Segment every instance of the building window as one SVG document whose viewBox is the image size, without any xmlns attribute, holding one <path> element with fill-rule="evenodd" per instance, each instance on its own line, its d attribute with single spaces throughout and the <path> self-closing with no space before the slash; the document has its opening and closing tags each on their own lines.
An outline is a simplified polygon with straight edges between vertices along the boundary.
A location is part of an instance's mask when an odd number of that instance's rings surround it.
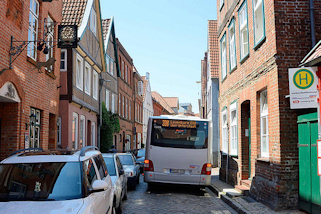
<svg viewBox="0 0 321 214">
<path fill-rule="evenodd" d="M 131 120 L 131 101 L 129 101 L 129 120 Z"/>
<path fill-rule="evenodd" d="M 91 134 L 92 140 L 91 138 L 92 142 L 92 146 L 95 146 L 96 144 L 96 130 L 95 132 L 96 128 L 95 122 L 92 122 L 91 125 L 91 130 L 92 136 Z"/>
<path fill-rule="evenodd" d="M 119 111 L 118 112 L 120 116 L 121 114 L 121 94 L 119 94 Z"/>
<path fill-rule="evenodd" d="M 59 117 L 57 123 L 57 145 L 60 146 L 61 146 L 61 117 Z"/>
<path fill-rule="evenodd" d="M 28 37 L 28 41 L 33 41 L 29 43 L 27 49 L 27 55 L 33 59 L 36 60 L 37 56 L 37 43 L 36 41 L 38 36 L 37 32 L 38 32 L 39 4 L 37 0 L 30 0 L 29 15 L 29 22 Z"/>
<path fill-rule="evenodd" d="M 224 5 L 224 0 L 220 0 L 220 11 Z"/>
<path fill-rule="evenodd" d="M 249 53 L 248 36 L 248 24 L 247 5 L 247 1 L 245 1 L 239 10 L 239 17 L 240 43 L 240 57 L 242 61 Z"/>
<path fill-rule="evenodd" d="M 90 93 L 91 85 L 91 69 L 90 65 L 86 62 L 85 63 L 85 93 L 89 95 L 90 95 L 91 91 Z"/>
<path fill-rule="evenodd" d="M 108 73 L 110 73 L 110 59 L 108 55 L 106 55 L 106 68 Z"/>
<path fill-rule="evenodd" d="M 110 59 L 110 71 L 111 75 L 114 75 L 114 61 L 111 57 Z"/>
<path fill-rule="evenodd" d="M 30 137 L 29 148 L 36 148 L 40 147 L 40 135 L 41 119 L 41 111 L 37 109 L 31 108 L 30 111 L 30 115 L 34 115 L 35 117 L 35 123 L 31 123 L 31 119 L 30 118 L 29 125 L 30 123 L 29 133 Z"/>
<path fill-rule="evenodd" d="M 112 100 L 111 109 L 112 113 L 115 113 L 115 94 L 112 94 Z"/>
<path fill-rule="evenodd" d="M 135 103 L 135 121 L 138 121 L 137 117 L 138 118 L 137 112 L 138 114 L 137 109 L 137 103 Z"/>
<path fill-rule="evenodd" d="M 138 95 L 142 96 L 143 94 L 143 82 L 142 81 L 138 81 Z"/>
<path fill-rule="evenodd" d="M 128 119 L 128 99 L 126 97 L 126 119 Z"/>
<path fill-rule="evenodd" d="M 255 46 L 259 44 L 265 37 L 265 25 L 264 9 L 263 0 L 253 0 L 253 4 L 254 22 L 254 42 Z"/>
<path fill-rule="evenodd" d="M 76 87 L 81 90 L 83 90 L 83 61 L 82 57 L 78 54 L 77 53 L 76 66 Z"/>
<path fill-rule="evenodd" d="M 227 117 L 227 111 L 225 108 L 222 112 L 222 150 L 224 153 L 228 153 L 228 134 Z"/>
<path fill-rule="evenodd" d="M 106 89 L 106 93 L 105 104 L 108 111 L 110 110 L 110 108 L 109 105 L 110 107 L 109 100 L 110 94 L 108 89 Z"/>
<path fill-rule="evenodd" d="M 123 95 L 122 99 L 123 97 L 122 102 L 122 116 L 125 117 L 125 99 Z"/>
<path fill-rule="evenodd" d="M 92 6 L 90 16 L 90 28 L 94 35 L 96 35 L 97 23 L 97 17 L 96 12 Z"/>
<path fill-rule="evenodd" d="M 232 71 L 236 66 L 236 49 L 235 32 L 235 20 L 233 19 L 230 23 L 228 28 L 229 38 L 229 51 L 230 71 Z"/>
<path fill-rule="evenodd" d="M 54 23 L 50 16 L 48 16 L 46 23 L 47 30 L 48 30 L 46 35 L 47 37 L 47 41 L 46 45 L 49 51 L 47 55 L 46 53 L 46 61 L 50 60 L 48 59 L 55 57 L 53 56 L 54 50 L 53 52 L 54 45 L 53 47 L 54 35 Z M 53 65 L 51 65 L 48 70 L 48 72 L 52 72 L 53 70 Z M 46 68 L 47 70 L 47 67 Z"/>
<path fill-rule="evenodd" d="M 85 121 L 85 116 L 81 115 L 80 118 L 80 134 L 79 138 L 80 140 L 79 145 L 80 143 L 80 148 L 84 147 L 86 146 L 86 142 L 85 144 L 86 140 L 85 141 L 86 137 L 86 132 L 85 125 L 86 119 Z"/>
<path fill-rule="evenodd" d="M 128 82 L 128 66 L 126 65 L 125 77 L 125 81 Z"/>
<path fill-rule="evenodd" d="M 121 67 L 122 76 L 123 80 L 125 78 L 124 69 L 124 61 L 122 61 L 122 69 Z"/>
<path fill-rule="evenodd" d="M 227 60 L 226 53 L 227 55 L 226 50 L 226 34 L 224 34 L 220 42 L 221 52 L 221 67 L 222 75 L 222 79 L 223 81 L 226 77 L 227 73 L 227 69 L 226 62 Z"/>
<path fill-rule="evenodd" d="M 77 113 L 73 113 L 72 129 L 72 145 L 73 143 L 72 148 L 74 149 L 78 149 L 78 115 Z"/>
<path fill-rule="evenodd" d="M 93 71 L 93 98 L 97 100 L 98 98 L 98 73 L 95 71 Z"/>
<path fill-rule="evenodd" d="M 263 91 L 260 95 L 260 118 L 261 130 L 260 134 L 261 140 L 261 157 L 269 157 L 269 141 L 268 122 L 268 108 L 267 95 L 267 91 Z"/>
<path fill-rule="evenodd" d="M 238 155 L 238 137 L 237 139 L 238 134 L 238 130 L 237 115 L 237 102 L 234 102 L 230 107 L 230 131 L 231 145 L 230 149 L 231 148 L 230 154 L 233 155 Z"/>
<path fill-rule="evenodd" d="M 61 58 L 60 67 L 60 71 L 67 71 L 67 50 L 65 49 L 61 49 Z"/>
</svg>

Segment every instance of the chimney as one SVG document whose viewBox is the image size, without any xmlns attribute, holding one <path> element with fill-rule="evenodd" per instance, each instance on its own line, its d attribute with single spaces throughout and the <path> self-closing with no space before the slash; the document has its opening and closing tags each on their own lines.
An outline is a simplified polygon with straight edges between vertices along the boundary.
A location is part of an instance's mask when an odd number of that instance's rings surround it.
<svg viewBox="0 0 321 214">
<path fill-rule="evenodd" d="M 149 74 L 150 76 L 149 72 L 146 72 L 146 79 L 149 80 Z"/>
</svg>

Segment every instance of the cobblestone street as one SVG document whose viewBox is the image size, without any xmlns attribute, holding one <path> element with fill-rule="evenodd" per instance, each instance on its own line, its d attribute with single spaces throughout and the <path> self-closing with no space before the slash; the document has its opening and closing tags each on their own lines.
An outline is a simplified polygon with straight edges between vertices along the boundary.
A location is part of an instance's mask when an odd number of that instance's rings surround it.
<svg viewBox="0 0 321 214">
<path fill-rule="evenodd" d="M 159 214 L 178 213 L 190 214 L 191 213 L 212 213 L 217 214 L 226 213 L 237 213 L 221 200 L 212 193 L 207 192 L 205 189 L 199 190 L 199 188 L 195 188 L 187 186 L 167 185 L 161 185 L 149 190 L 147 184 L 143 180 L 143 176 L 141 176 L 140 183 L 135 190 L 128 190 L 128 199 L 125 201 L 123 201 L 123 214 L 150 214 L 155 213 Z"/>
</svg>

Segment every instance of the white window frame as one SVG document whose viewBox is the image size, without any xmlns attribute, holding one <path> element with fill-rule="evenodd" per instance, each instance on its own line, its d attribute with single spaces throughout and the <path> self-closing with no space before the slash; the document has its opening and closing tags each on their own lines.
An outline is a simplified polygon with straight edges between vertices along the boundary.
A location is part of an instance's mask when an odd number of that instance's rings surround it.
<svg viewBox="0 0 321 214">
<path fill-rule="evenodd" d="M 122 102 L 122 116 L 125 117 L 125 99 L 123 95 L 122 99 L 123 97 Z"/>
<path fill-rule="evenodd" d="M 111 75 L 114 75 L 114 61 L 111 57 L 110 59 L 110 71 Z"/>
<path fill-rule="evenodd" d="M 90 18 L 90 28 L 94 35 L 96 36 L 97 32 L 97 15 L 95 10 L 93 6 L 91 9 Z"/>
<path fill-rule="evenodd" d="M 106 65 L 107 73 L 110 73 L 110 58 L 107 54 L 106 56 Z"/>
<path fill-rule="evenodd" d="M 221 56 L 221 69 L 222 81 L 226 78 L 227 74 L 227 61 L 226 44 L 226 33 L 224 33 L 223 37 L 222 37 L 220 42 Z"/>
<path fill-rule="evenodd" d="M 264 4 L 264 0 L 252 0 L 253 10 L 253 18 L 254 40 L 254 45 L 255 47 L 261 43 L 265 37 L 265 21 Z M 259 38 L 258 35 L 258 30 L 262 30 L 262 34 Z M 258 20 L 259 15 L 263 16 L 261 20 Z"/>
<path fill-rule="evenodd" d="M 119 113 L 118 111 L 120 117 L 121 115 L 121 94 L 119 94 L 118 98 L 119 96 Z"/>
<path fill-rule="evenodd" d="M 91 94 L 91 75 L 92 77 L 91 71 L 91 67 L 89 63 L 87 62 L 85 62 L 85 93 L 90 96 Z"/>
<path fill-rule="evenodd" d="M 81 90 L 83 90 L 83 58 L 78 54 L 77 53 L 76 62 L 76 87 Z"/>
<path fill-rule="evenodd" d="M 108 111 L 110 110 L 110 102 L 109 101 L 110 97 L 110 93 L 108 89 L 106 89 L 105 94 L 105 104 Z"/>
<path fill-rule="evenodd" d="M 220 6 L 219 4 L 220 11 L 224 5 L 224 0 L 220 0 Z"/>
<path fill-rule="evenodd" d="M 112 100 L 111 109 L 112 113 L 115 113 L 115 96 L 117 95 L 113 94 L 112 95 Z"/>
<path fill-rule="evenodd" d="M 27 46 L 27 55 L 31 58 L 36 61 L 37 57 L 37 43 L 36 41 L 38 37 L 38 32 L 39 6 L 39 2 L 36 0 L 30 0 L 29 11 L 29 21 L 32 20 L 30 24 L 29 22 L 28 35 L 28 41 L 32 41 Z"/>
<path fill-rule="evenodd" d="M 228 151 L 228 124 L 227 120 L 228 122 L 227 113 L 227 109 L 225 109 L 227 108 L 223 109 L 222 114 L 222 152 L 226 153 L 227 155 Z"/>
<path fill-rule="evenodd" d="M 60 71 L 67 71 L 67 50 L 65 49 L 61 49 L 61 54 L 60 63 L 61 67 L 60 68 Z M 63 54 L 65 58 L 63 59 L 62 60 L 62 56 Z M 63 65 L 63 68 L 61 68 L 62 67 Z"/>
<path fill-rule="evenodd" d="M 231 71 L 236 68 L 237 63 L 236 58 L 236 50 L 235 27 L 235 18 L 234 20 L 233 18 L 228 27 L 229 41 L 229 53 L 230 71 Z"/>
<path fill-rule="evenodd" d="M 55 25 L 54 27 L 54 22 L 50 16 L 48 16 L 46 25 L 48 30 L 47 34 L 47 40 L 46 44 L 49 51 L 48 50 L 48 54 L 46 54 L 46 61 L 50 60 L 48 59 L 55 56 L 53 54 L 54 52 L 54 46 L 53 44 L 55 32 L 54 31 Z M 52 64 L 49 68 L 51 69 L 47 69 L 47 66 L 46 69 L 48 72 L 52 72 L 53 70 L 53 66 Z"/>
<path fill-rule="evenodd" d="M 98 83 L 99 81 L 98 76 L 98 72 L 95 70 L 93 70 L 93 98 L 97 100 L 98 100 Z"/>
<path fill-rule="evenodd" d="M 260 92 L 260 130 L 261 148 L 261 157 L 269 157 L 269 138 L 268 119 L 268 99 L 267 90 Z M 263 124 L 266 128 L 266 132 L 264 134 L 263 131 Z M 262 144 L 264 144 L 263 140 L 264 138 L 266 139 L 265 143 L 267 144 L 265 145 Z M 263 148 L 266 146 L 266 151 L 263 151 Z M 265 124 L 264 124 L 264 120 L 265 120 Z M 267 108 L 264 108 L 265 107 Z"/>
<path fill-rule="evenodd" d="M 230 105 L 230 155 L 238 155 L 238 115 L 237 102 L 235 102 Z M 233 117 L 233 113 L 235 113 L 234 115 Z"/>
<path fill-rule="evenodd" d="M 240 53 L 240 59 L 241 61 L 246 57 L 249 55 L 249 39 L 248 22 L 247 3 L 247 1 L 244 1 L 244 2 L 240 8 L 238 14 L 239 12 L 239 35 Z"/>
<path fill-rule="evenodd" d="M 91 124 L 91 134 L 92 146 L 96 146 L 96 126 L 95 122 L 92 121 Z"/>
<path fill-rule="evenodd" d="M 125 112 L 126 116 L 126 119 L 128 119 L 128 99 L 126 97 L 126 114 Z"/>
<path fill-rule="evenodd" d="M 79 140 L 82 142 L 78 142 L 82 144 L 80 146 L 81 148 L 86 146 L 86 119 L 84 115 L 80 115 L 80 119 Z"/>
<path fill-rule="evenodd" d="M 129 99 L 129 120 L 131 120 L 131 101 Z"/>
<path fill-rule="evenodd" d="M 73 143 L 75 144 L 73 145 L 72 146 L 73 149 L 78 149 L 78 125 L 79 121 L 78 118 L 78 114 L 74 112 L 73 113 L 72 128 L 72 138 L 74 137 L 74 139 L 72 139 L 72 144 Z M 75 125 L 74 123 L 75 120 Z M 76 127 L 73 127 L 74 126 Z"/>
</svg>

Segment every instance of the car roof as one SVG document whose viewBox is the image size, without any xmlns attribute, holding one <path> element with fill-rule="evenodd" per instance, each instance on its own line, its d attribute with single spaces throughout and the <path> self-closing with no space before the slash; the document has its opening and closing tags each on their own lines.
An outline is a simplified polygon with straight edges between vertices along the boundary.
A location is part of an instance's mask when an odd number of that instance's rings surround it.
<svg viewBox="0 0 321 214">
<path fill-rule="evenodd" d="M 105 157 L 114 157 L 115 153 L 102 153 L 102 156 Z"/>
<path fill-rule="evenodd" d="M 100 151 L 96 150 L 89 150 L 85 151 L 83 148 L 81 151 L 73 150 L 67 150 L 45 151 L 32 151 L 14 154 L 10 156 L 2 161 L 1 160 L 1 164 L 7 164 L 28 163 L 33 163 L 54 162 L 77 162 L 86 160 L 93 156 L 95 156 L 101 154 Z M 84 151 L 83 153 L 81 152 Z"/>
</svg>

